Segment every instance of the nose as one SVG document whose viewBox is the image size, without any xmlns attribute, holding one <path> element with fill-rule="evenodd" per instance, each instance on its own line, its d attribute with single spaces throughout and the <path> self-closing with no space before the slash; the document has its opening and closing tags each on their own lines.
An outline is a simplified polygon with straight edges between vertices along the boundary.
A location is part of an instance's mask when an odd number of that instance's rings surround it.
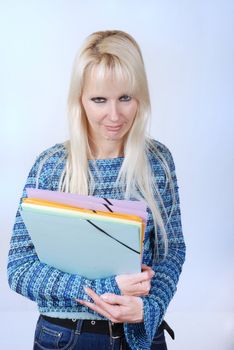
<svg viewBox="0 0 234 350">
<path fill-rule="evenodd" d="M 110 120 L 113 122 L 115 122 L 119 120 L 120 116 L 120 109 L 118 105 L 118 102 L 114 101 L 111 101 L 109 105 L 108 115 Z"/>
</svg>

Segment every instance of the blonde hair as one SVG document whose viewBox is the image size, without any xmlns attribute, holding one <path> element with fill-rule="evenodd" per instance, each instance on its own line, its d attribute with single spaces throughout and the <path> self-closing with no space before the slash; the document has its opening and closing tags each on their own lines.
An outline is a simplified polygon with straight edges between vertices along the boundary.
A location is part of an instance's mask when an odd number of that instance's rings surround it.
<svg viewBox="0 0 234 350">
<path fill-rule="evenodd" d="M 92 154 L 89 142 L 87 128 L 87 119 L 81 101 L 82 92 L 86 74 L 92 74 L 95 68 L 95 77 L 102 81 L 105 77 L 106 73 L 110 72 L 114 75 L 115 79 L 120 79 L 124 81 L 131 93 L 139 101 L 136 117 L 124 143 L 124 159 L 118 176 L 117 183 L 120 187 L 126 188 L 125 199 L 134 196 L 139 199 L 144 199 L 152 212 L 155 229 L 155 238 L 157 243 L 158 230 L 156 225 L 158 225 L 162 234 L 165 250 L 165 257 L 168 250 L 168 241 L 164 222 L 154 195 L 162 202 L 156 182 L 152 180 L 153 178 L 149 162 L 147 156 L 148 151 L 155 147 L 151 141 L 147 136 L 147 129 L 150 113 L 150 100 L 146 75 L 140 48 L 134 39 L 128 34 L 122 31 L 113 30 L 95 32 L 88 37 L 80 51 L 76 56 L 73 67 L 68 98 L 68 113 L 70 138 L 65 144 L 68 151 L 68 157 L 60 185 L 60 189 L 67 192 L 83 194 L 91 194 L 94 187 L 94 180 L 88 166 L 88 155 Z M 166 162 L 163 161 L 168 177 L 170 173 L 166 168 Z"/>
</svg>

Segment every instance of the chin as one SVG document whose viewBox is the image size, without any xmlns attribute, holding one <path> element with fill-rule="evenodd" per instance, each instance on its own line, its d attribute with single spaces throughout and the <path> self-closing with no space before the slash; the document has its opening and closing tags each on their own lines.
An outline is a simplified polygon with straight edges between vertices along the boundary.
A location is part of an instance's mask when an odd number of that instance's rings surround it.
<svg viewBox="0 0 234 350">
<path fill-rule="evenodd" d="M 105 135 L 104 138 L 105 140 L 112 141 L 119 141 L 123 140 L 124 137 L 121 135 L 122 136 L 117 135 L 119 136 L 115 135 L 111 136 L 113 135 Z"/>
</svg>

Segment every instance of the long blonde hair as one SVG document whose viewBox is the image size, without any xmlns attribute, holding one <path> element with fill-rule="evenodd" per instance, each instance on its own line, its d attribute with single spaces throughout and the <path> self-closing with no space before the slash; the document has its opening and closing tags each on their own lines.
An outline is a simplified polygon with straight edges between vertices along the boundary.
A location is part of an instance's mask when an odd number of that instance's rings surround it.
<svg viewBox="0 0 234 350">
<path fill-rule="evenodd" d="M 68 114 L 70 139 L 65 143 L 68 153 L 68 157 L 60 185 L 60 189 L 67 192 L 83 194 L 91 194 L 94 187 L 94 180 L 88 166 L 88 155 L 92 154 L 89 142 L 87 128 L 87 121 L 84 109 L 81 102 L 81 98 L 86 74 L 91 74 L 94 69 L 97 74 L 98 78 L 103 79 L 106 73 L 110 72 L 114 75 L 115 79 L 122 79 L 128 87 L 132 94 L 139 101 L 137 113 L 130 131 L 124 143 L 124 159 L 117 180 L 118 185 L 126 187 L 125 198 L 129 198 L 133 196 L 144 199 L 152 212 L 155 229 L 155 237 L 157 243 L 157 224 L 163 236 L 165 256 L 168 250 L 168 243 L 165 225 L 159 209 L 159 204 L 155 199 L 155 195 L 162 202 L 156 182 L 153 178 L 147 155 L 147 152 L 155 146 L 147 136 L 147 127 L 150 115 L 150 100 L 146 75 L 141 51 L 135 40 L 128 34 L 122 31 L 116 30 L 110 31 L 101 31 L 91 34 L 86 40 L 83 46 L 75 58 L 71 79 L 68 100 Z M 166 162 L 163 161 L 166 170 Z M 170 171 L 166 171 L 169 177 Z"/>
</svg>

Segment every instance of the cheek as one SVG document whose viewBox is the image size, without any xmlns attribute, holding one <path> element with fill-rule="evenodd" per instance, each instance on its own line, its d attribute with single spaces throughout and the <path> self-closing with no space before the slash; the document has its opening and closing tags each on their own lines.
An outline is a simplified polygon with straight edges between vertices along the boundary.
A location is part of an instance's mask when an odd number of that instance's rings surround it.
<svg viewBox="0 0 234 350">
<path fill-rule="evenodd" d="M 129 120 L 132 121 L 134 120 L 137 112 L 137 105 L 134 104 L 129 110 L 128 117 L 129 115 Z"/>
<path fill-rule="evenodd" d="M 88 107 L 90 108 L 86 108 L 86 114 L 87 118 L 90 123 L 97 123 L 102 119 L 103 115 L 103 113 L 99 110 L 98 110 L 95 108 Z"/>
<path fill-rule="evenodd" d="M 88 123 L 92 126 L 95 127 L 99 125 L 100 121 L 100 119 L 96 116 L 87 116 Z"/>
</svg>

